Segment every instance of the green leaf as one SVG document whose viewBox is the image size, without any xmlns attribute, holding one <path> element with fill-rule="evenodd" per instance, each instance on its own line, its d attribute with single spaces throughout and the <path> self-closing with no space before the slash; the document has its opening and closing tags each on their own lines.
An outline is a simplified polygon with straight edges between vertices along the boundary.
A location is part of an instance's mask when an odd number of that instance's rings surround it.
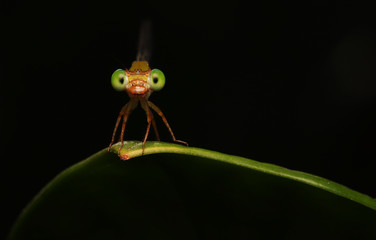
<svg viewBox="0 0 376 240">
<path fill-rule="evenodd" d="M 24 210 L 15 224 L 8 239 L 148 239 L 264 239 L 275 238 L 298 239 L 317 239 L 324 233 L 326 237 L 353 239 L 376 239 L 376 200 L 332 181 L 313 175 L 288 169 L 270 164 L 202 149 L 161 142 L 147 142 L 143 157 L 141 142 L 125 142 L 120 154 L 122 158 L 131 160 L 123 161 L 115 154 L 109 152 L 105 149 L 63 171 L 42 190 Z M 110 150 L 117 153 L 120 144 L 116 144 Z"/>
<path fill-rule="evenodd" d="M 244 167 L 258 171 L 290 179 L 314 186 L 360 203 L 375 210 L 376 210 L 376 200 L 364 194 L 359 193 L 344 186 L 331 181 L 327 179 L 310 174 L 285 168 L 272 164 L 264 163 L 241 157 L 221 153 L 199 148 L 189 147 L 161 142 L 155 142 L 151 143 L 148 143 L 144 153 L 145 155 L 159 153 L 175 153 L 196 156 L 228 163 Z M 129 142 L 127 146 L 123 148 L 120 153 L 120 157 L 125 160 L 132 158 L 141 156 L 142 152 L 142 147 L 141 142 Z M 117 153 L 120 145 L 113 146 L 112 151 Z M 131 151 L 126 149 L 132 147 Z"/>
</svg>

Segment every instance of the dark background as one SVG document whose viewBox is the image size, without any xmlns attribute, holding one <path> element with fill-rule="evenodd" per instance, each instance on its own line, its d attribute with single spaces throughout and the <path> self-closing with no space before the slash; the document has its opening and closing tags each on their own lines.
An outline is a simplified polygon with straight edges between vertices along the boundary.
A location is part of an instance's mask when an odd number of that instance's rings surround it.
<svg viewBox="0 0 376 240">
<path fill-rule="evenodd" d="M 2 56 L 0 89 L 1 97 L 1 173 L 2 195 L 1 214 L 5 221 L 1 226 L 2 236 L 6 234 L 22 209 L 43 186 L 65 168 L 108 146 L 118 111 L 128 100 L 127 96 L 112 89 L 110 79 L 112 72 L 119 68 L 129 68 L 136 55 L 138 31 L 141 20 L 147 18 L 152 19 L 154 34 L 154 49 L 150 66 L 164 70 L 167 80 L 164 90 L 152 95 L 151 100 L 163 110 L 178 139 L 187 141 L 190 145 L 242 156 L 316 174 L 343 184 L 361 192 L 374 196 L 375 169 L 376 71 L 376 30 L 374 9 L 357 1 L 315 1 L 296 4 L 279 1 L 253 1 L 247 4 L 240 1 L 161 1 L 110 1 L 85 3 L 76 1 L 5 1 L 2 5 Z M 126 139 L 142 140 L 147 125 L 143 110 L 139 109 L 132 114 L 127 126 Z M 170 137 L 162 122 L 157 119 L 162 140 L 170 141 Z"/>
</svg>

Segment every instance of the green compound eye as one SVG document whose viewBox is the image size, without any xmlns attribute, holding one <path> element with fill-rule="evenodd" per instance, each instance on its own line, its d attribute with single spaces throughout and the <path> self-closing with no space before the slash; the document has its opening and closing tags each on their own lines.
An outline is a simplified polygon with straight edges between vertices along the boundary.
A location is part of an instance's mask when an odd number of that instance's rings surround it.
<svg viewBox="0 0 376 240">
<path fill-rule="evenodd" d="M 117 69 L 112 75 L 111 79 L 111 83 L 114 89 L 118 91 L 122 91 L 126 89 L 126 85 L 128 84 L 128 78 L 124 70 L 120 69 Z"/>
<path fill-rule="evenodd" d="M 149 83 L 153 91 L 158 91 L 162 89 L 164 87 L 165 83 L 165 76 L 162 71 L 161 71 L 158 69 L 153 69 L 150 74 L 149 79 Z"/>
</svg>

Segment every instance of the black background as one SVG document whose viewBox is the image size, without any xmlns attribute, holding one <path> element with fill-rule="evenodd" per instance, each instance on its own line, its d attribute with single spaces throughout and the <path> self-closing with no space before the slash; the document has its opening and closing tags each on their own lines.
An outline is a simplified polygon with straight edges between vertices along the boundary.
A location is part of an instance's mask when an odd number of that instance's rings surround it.
<svg viewBox="0 0 376 240">
<path fill-rule="evenodd" d="M 300 4 L 281 1 L 253 1 L 247 4 L 240 1 L 160 1 L 106 1 L 102 2 L 56 1 L 10 1 L 2 3 L 2 57 L 0 90 L 1 94 L 1 151 L 2 181 L 1 214 L 3 218 L 2 235 L 6 234 L 21 210 L 43 186 L 62 170 L 108 146 L 118 111 L 128 100 L 127 96 L 112 89 L 109 77 L 117 68 L 129 68 L 136 55 L 138 31 L 141 20 L 147 18 L 152 19 L 154 34 L 154 49 L 150 66 L 164 71 L 167 80 L 165 88 L 160 92 L 153 94 L 150 99 L 163 110 L 178 139 L 185 140 L 191 145 L 246 157 L 320 175 L 375 197 L 375 147 L 376 45 L 375 15 L 373 8 L 356 1 L 306 1 Z M 142 140 L 146 127 L 146 119 L 143 110 L 139 109 L 132 114 L 127 126 L 126 139 Z M 157 118 L 162 140 L 170 141 L 170 137 L 162 122 Z"/>
</svg>

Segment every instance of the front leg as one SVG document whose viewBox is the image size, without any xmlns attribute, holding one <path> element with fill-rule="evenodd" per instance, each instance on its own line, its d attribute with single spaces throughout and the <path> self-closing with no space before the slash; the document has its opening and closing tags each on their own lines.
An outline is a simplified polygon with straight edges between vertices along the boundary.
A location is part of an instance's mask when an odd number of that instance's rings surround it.
<svg viewBox="0 0 376 240">
<path fill-rule="evenodd" d="M 121 118 L 124 114 L 124 113 L 128 107 L 129 103 L 128 103 L 124 105 L 121 110 L 118 116 L 115 126 L 115 129 L 114 127 L 112 138 L 108 148 L 108 151 L 110 151 L 111 147 L 114 142 L 115 137 L 118 126 L 120 122 Z"/>
<path fill-rule="evenodd" d="M 159 135 L 157 131 L 155 122 L 154 117 L 146 101 L 141 101 L 141 105 L 144 110 L 145 110 L 147 117 L 147 124 L 148 122 L 146 133 L 144 139 L 142 143 L 142 155 L 144 154 L 145 144 L 149 134 L 151 123 L 153 123 L 154 130 L 156 131 L 157 137 L 158 139 L 159 137 Z"/>
<path fill-rule="evenodd" d="M 118 155 L 120 155 L 120 152 L 122 148 L 124 143 L 123 138 L 124 140 L 124 135 L 125 127 L 128 117 L 130 113 L 131 112 L 126 111 L 123 116 L 123 120 L 121 132 L 120 139 L 120 144 L 121 144 L 119 149 L 118 150 Z"/>
<path fill-rule="evenodd" d="M 129 102 L 127 107 L 124 112 L 123 116 L 123 120 L 121 132 L 120 139 L 121 144 L 120 147 L 118 151 L 118 155 L 120 155 L 120 152 L 124 144 L 124 138 L 125 126 L 129 116 L 133 110 L 134 110 L 138 103 L 138 101 L 133 99 L 132 98 L 130 102 Z"/>
</svg>

